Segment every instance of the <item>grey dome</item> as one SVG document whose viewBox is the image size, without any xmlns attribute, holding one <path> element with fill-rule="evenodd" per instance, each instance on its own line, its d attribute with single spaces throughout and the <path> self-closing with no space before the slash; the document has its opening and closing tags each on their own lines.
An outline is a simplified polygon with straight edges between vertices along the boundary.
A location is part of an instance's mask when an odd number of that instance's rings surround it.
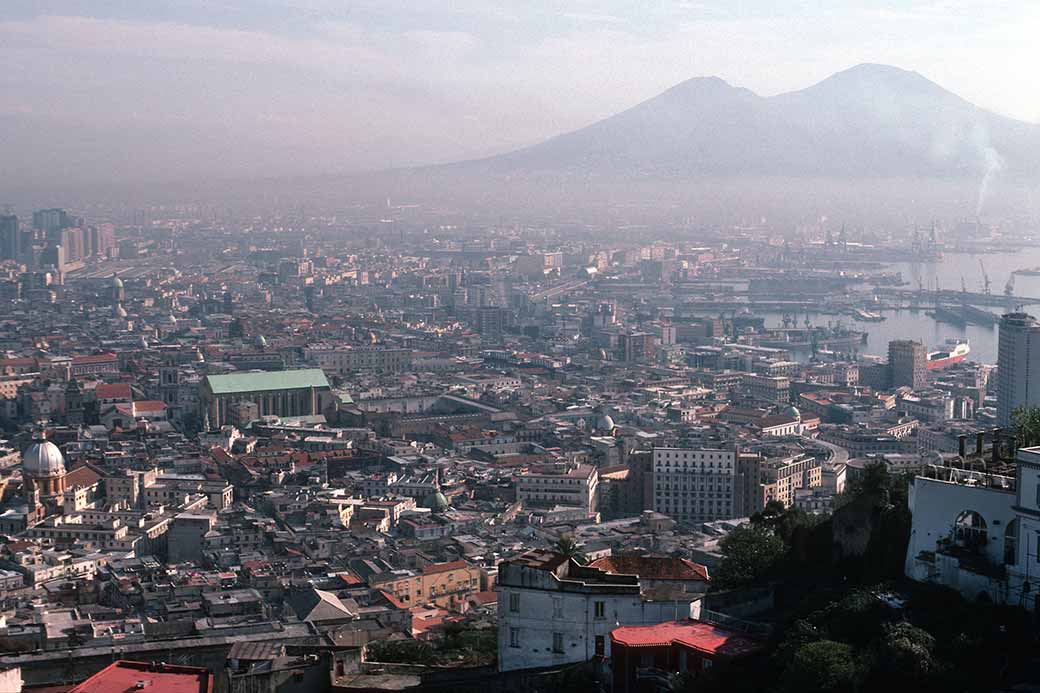
<svg viewBox="0 0 1040 693">
<path fill-rule="evenodd" d="M 23 455 L 23 473 L 34 478 L 60 476 L 66 473 L 64 458 L 59 448 L 52 442 L 45 440 L 39 440 L 30 445 Z"/>
<path fill-rule="evenodd" d="M 449 503 L 444 494 L 438 491 L 430 494 L 423 499 L 421 506 L 430 510 L 435 513 L 444 511 L 448 509 Z"/>
</svg>

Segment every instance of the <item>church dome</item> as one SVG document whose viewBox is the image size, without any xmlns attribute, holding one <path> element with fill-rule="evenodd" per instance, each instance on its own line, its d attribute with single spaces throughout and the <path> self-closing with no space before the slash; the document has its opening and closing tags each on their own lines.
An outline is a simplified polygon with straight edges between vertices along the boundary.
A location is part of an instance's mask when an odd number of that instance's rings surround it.
<svg viewBox="0 0 1040 693">
<path fill-rule="evenodd" d="M 118 318 L 127 318 L 127 313 L 124 307 L 120 304 L 116 304 L 113 310 L 113 317 Z"/>
<path fill-rule="evenodd" d="M 423 499 L 421 506 L 430 510 L 435 513 L 447 510 L 449 506 L 449 502 L 442 492 L 438 491 L 430 494 Z"/>
<path fill-rule="evenodd" d="M 37 440 L 23 453 L 23 473 L 29 477 L 38 478 L 60 476 L 66 473 L 64 458 L 59 448 L 52 442 L 45 440 Z"/>
<path fill-rule="evenodd" d="M 113 288 L 120 289 L 124 287 L 123 281 L 114 273 L 112 276 L 110 283 L 110 287 Z"/>
<path fill-rule="evenodd" d="M 597 419 L 597 430 L 611 432 L 615 427 L 615 423 L 610 415 L 604 414 Z"/>
<path fill-rule="evenodd" d="M 268 346 L 268 341 L 264 335 L 257 335 L 255 339 L 255 346 L 258 348 L 263 349 Z"/>
</svg>

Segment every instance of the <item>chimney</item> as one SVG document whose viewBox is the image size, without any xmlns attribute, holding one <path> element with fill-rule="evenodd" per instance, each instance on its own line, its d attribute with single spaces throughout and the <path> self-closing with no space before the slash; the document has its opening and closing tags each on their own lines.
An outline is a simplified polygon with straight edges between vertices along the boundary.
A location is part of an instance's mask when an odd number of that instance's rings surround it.
<svg viewBox="0 0 1040 693">
<path fill-rule="evenodd" d="M 975 453 L 977 457 L 982 458 L 983 454 L 985 431 L 978 431 L 976 434 L 976 448 Z"/>
<path fill-rule="evenodd" d="M 966 444 L 967 436 L 962 434 L 958 436 L 958 446 L 959 454 L 962 458 L 966 458 Z"/>
<path fill-rule="evenodd" d="M 1001 440 L 1003 433 L 1002 429 L 997 428 L 993 430 L 992 447 L 992 464 L 999 464 L 1001 457 L 1000 450 Z"/>
</svg>

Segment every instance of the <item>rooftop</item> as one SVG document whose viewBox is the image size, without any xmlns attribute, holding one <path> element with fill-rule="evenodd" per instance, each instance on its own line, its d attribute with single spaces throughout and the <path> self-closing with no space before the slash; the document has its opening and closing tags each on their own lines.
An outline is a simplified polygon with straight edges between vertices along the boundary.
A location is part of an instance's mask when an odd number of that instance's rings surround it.
<svg viewBox="0 0 1040 693">
<path fill-rule="evenodd" d="M 206 382 L 212 393 L 217 395 L 249 392 L 311 388 L 329 388 L 330 386 L 322 369 L 299 369 L 295 370 L 264 372 L 249 372 L 206 376 Z"/>
<path fill-rule="evenodd" d="M 645 626 L 622 626 L 611 632 L 612 641 L 628 647 L 664 647 L 674 643 L 683 645 L 707 654 L 734 657 L 745 655 L 761 649 L 762 645 L 759 641 L 740 634 L 723 629 L 711 624 L 688 619 Z"/>
<path fill-rule="evenodd" d="M 647 579 L 682 580 L 699 580 L 707 582 L 709 580 L 707 567 L 685 559 L 669 557 L 643 556 L 632 554 L 624 554 L 619 556 L 613 556 L 601 558 L 589 563 L 588 567 L 600 569 L 610 573 L 619 574 L 635 575 Z"/>
<path fill-rule="evenodd" d="M 118 660 L 73 688 L 69 693 L 119 693 L 138 689 L 160 691 L 164 693 L 207 693 L 212 690 L 212 678 L 210 672 L 204 668 Z"/>
</svg>

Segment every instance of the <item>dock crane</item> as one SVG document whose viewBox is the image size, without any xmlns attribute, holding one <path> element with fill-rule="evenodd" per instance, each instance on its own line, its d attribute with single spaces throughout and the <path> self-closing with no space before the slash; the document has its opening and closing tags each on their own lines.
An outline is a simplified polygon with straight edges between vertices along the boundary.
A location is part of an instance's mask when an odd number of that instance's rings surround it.
<svg viewBox="0 0 1040 693">
<path fill-rule="evenodd" d="M 989 296 L 991 292 L 990 288 L 991 286 L 991 282 L 981 258 L 979 258 L 979 262 L 980 268 L 982 272 L 984 285 L 984 294 Z"/>
<path fill-rule="evenodd" d="M 1014 293 L 1015 279 L 1015 273 L 1011 273 L 1007 282 L 1004 288 L 1004 295 L 1007 297 L 1012 297 Z"/>
</svg>

